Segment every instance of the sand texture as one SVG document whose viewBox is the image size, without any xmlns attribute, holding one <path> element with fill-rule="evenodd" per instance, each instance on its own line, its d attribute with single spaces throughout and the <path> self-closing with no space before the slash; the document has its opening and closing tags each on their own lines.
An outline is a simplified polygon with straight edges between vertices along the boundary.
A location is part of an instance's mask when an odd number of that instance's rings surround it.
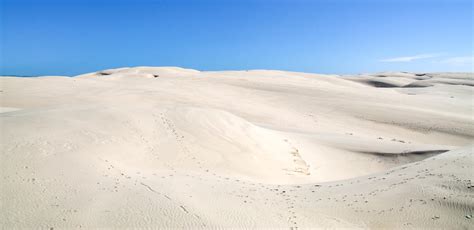
<svg viewBox="0 0 474 230">
<path fill-rule="evenodd" d="M 395 72 L 342 76 L 266 70 L 205 72 L 174 67 L 136 67 L 106 70 L 74 77 L 0 77 L 0 145 L 0 229 L 131 228 L 370 228 L 409 229 L 413 228 L 474 229 L 474 167 L 473 146 L 474 134 L 473 105 L 474 73 L 411 73 Z"/>
</svg>

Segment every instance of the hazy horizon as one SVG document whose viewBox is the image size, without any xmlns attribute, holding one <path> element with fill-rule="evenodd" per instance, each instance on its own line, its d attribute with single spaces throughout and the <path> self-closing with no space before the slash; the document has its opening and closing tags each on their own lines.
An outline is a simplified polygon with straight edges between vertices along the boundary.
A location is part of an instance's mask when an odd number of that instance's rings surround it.
<svg viewBox="0 0 474 230">
<path fill-rule="evenodd" d="M 287 71 L 287 72 L 319 74 L 332 75 L 336 75 L 345 76 L 370 74 L 387 73 L 432 73 L 430 74 L 437 73 L 474 73 L 474 71 L 435 71 L 431 72 L 427 71 L 403 71 L 391 70 L 371 72 L 343 73 L 345 74 L 335 73 L 309 72 L 300 71 L 294 70 L 270 69 L 233 69 L 211 70 L 206 70 L 192 69 L 197 70 L 201 72 L 211 72 L 242 71 Z M 8 74 L 4 74 L 0 75 L 0 77 L 36 77 L 49 76 L 70 77 L 74 77 L 86 74 L 103 71 L 104 70 L 126 68 L 154 67 L 165 68 L 174 68 L 193 69 L 189 68 L 177 66 L 123 66 L 114 68 L 116 67 L 106 69 L 94 70 L 87 72 L 71 75 L 24 75 Z"/>
</svg>

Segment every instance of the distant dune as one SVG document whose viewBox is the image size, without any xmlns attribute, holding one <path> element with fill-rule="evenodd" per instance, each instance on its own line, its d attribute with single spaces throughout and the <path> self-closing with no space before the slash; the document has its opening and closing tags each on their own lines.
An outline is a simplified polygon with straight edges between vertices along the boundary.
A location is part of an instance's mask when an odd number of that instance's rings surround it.
<svg viewBox="0 0 474 230">
<path fill-rule="evenodd" d="M 343 76 L 265 70 L 204 72 L 174 67 L 135 67 L 106 70 L 72 77 L 0 77 L 1 158 L 0 225 L 2 229 L 129 228 L 389 228 L 397 229 L 418 228 L 468 229 L 474 227 L 474 163 L 473 150 L 474 130 L 473 109 L 474 73 L 414 73 L 396 72 Z"/>
</svg>

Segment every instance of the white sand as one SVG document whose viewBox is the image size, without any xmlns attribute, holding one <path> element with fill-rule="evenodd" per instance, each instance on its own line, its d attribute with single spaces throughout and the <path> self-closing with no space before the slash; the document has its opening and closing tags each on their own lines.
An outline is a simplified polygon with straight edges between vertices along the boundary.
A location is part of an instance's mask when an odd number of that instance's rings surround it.
<svg viewBox="0 0 474 230">
<path fill-rule="evenodd" d="M 454 229 L 473 228 L 474 188 L 472 184 L 474 160 L 472 149 L 474 133 L 473 109 L 474 75 L 470 73 L 440 73 L 432 74 L 388 73 L 354 76 L 335 76 L 264 70 L 207 72 L 171 67 L 137 67 L 102 71 L 76 77 L 0 78 L 1 160 L 0 225 L 3 229 L 22 228 L 186 228 L 218 227 L 257 228 L 297 227 L 302 228 L 445 228 Z"/>
</svg>

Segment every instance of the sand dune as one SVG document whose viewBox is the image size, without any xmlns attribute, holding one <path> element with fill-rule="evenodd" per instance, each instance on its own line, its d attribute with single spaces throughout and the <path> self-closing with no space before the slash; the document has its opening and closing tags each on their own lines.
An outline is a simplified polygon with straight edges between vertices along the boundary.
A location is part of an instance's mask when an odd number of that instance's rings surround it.
<svg viewBox="0 0 474 230">
<path fill-rule="evenodd" d="M 224 227 L 247 228 L 430 228 L 467 229 L 473 227 L 474 202 L 473 181 L 474 158 L 472 153 L 474 133 L 473 104 L 474 75 L 470 73 L 405 73 L 397 72 L 343 76 L 265 70 L 205 72 L 174 67 L 136 67 L 105 70 L 73 77 L 40 77 L 34 78 L 0 77 L 1 158 L 0 197 L 1 203 L 0 226 L 4 228 L 211 228 Z"/>
</svg>

